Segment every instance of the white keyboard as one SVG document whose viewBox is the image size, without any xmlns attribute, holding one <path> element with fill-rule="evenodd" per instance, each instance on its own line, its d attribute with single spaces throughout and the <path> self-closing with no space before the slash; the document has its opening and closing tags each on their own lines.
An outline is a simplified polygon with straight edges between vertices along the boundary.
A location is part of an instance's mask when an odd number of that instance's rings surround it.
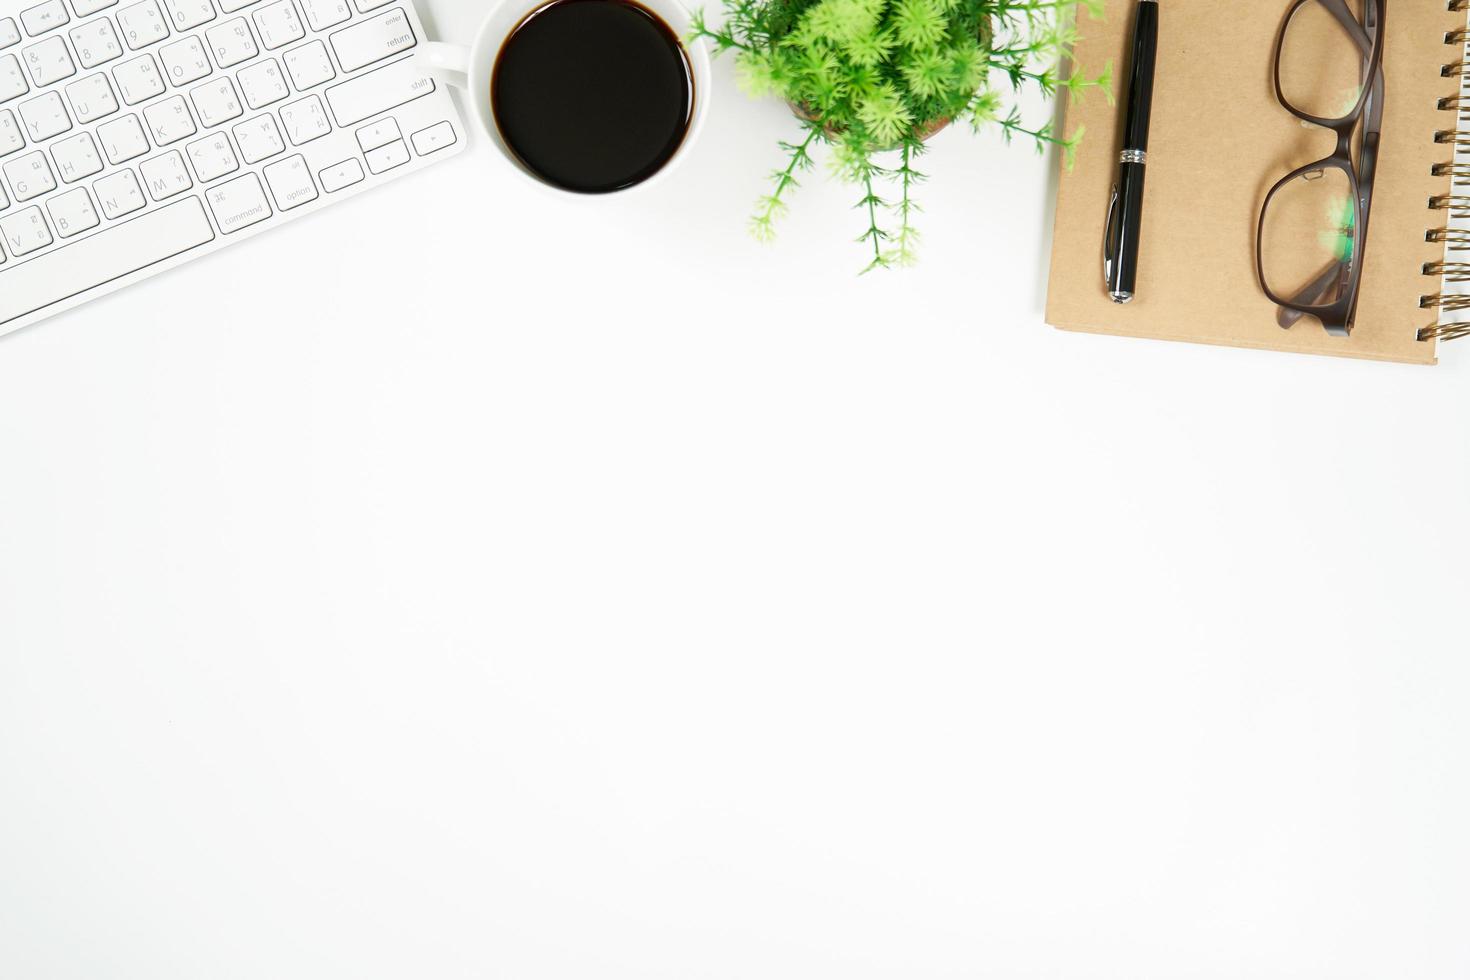
<svg viewBox="0 0 1470 980">
<path fill-rule="evenodd" d="M 411 0 L 43 0 L 0 0 L 0 335 L 454 154 L 464 146 L 462 123 L 447 93 L 414 64 L 412 51 L 425 37 Z"/>
</svg>

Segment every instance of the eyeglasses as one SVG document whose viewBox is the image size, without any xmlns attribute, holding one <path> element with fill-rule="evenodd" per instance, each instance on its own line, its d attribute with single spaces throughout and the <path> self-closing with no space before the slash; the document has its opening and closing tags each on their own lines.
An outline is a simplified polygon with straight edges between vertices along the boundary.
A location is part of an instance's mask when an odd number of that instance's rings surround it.
<svg viewBox="0 0 1470 980">
<path fill-rule="evenodd" d="M 1257 238 L 1257 270 L 1262 289 L 1278 307 L 1278 325 L 1289 329 L 1305 316 L 1315 317 L 1329 333 L 1346 336 L 1352 329 L 1360 288 L 1381 131 L 1384 100 L 1383 45 L 1386 0 L 1294 0 L 1278 35 L 1274 68 L 1276 96 L 1283 107 L 1304 122 L 1333 132 L 1337 146 L 1331 155 L 1290 172 L 1272 187 L 1261 210 Z"/>
</svg>

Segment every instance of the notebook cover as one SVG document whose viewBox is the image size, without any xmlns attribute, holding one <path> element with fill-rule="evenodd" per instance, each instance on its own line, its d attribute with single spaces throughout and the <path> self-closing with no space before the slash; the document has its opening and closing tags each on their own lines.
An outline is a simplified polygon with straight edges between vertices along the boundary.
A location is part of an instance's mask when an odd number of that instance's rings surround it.
<svg viewBox="0 0 1470 980">
<path fill-rule="evenodd" d="M 1094 92 L 1064 107 L 1066 128 L 1087 127 L 1073 167 L 1062 171 L 1058 195 L 1046 321 L 1067 330 L 1416 363 L 1436 363 L 1435 343 L 1416 340 L 1417 330 L 1434 322 L 1433 311 L 1420 308 L 1421 296 L 1438 291 L 1438 281 L 1422 275 L 1423 264 L 1443 258 L 1444 245 L 1426 242 L 1426 229 L 1444 226 L 1444 212 L 1428 209 L 1429 198 L 1449 192 L 1450 180 L 1430 173 L 1435 163 L 1452 161 L 1452 147 L 1435 143 L 1435 131 L 1454 128 L 1455 114 L 1438 109 L 1437 100 L 1456 93 L 1458 80 L 1441 75 L 1441 66 L 1458 60 L 1460 48 L 1446 44 L 1445 33 L 1465 26 L 1464 13 L 1450 12 L 1446 0 L 1387 0 L 1383 134 L 1356 326 L 1350 339 L 1329 336 L 1315 320 L 1305 319 L 1288 331 L 1276 325 L 1276 309 L 1259 288 L 1255 266 L 1255 237 L 1260 207 L 1269 188 L 1290 170 L 1331 154 L 1333 134 L 1304 124 L 1279 105 L 1273 89 L 1274 43 L 1290 0 L 1160 0 L 1161 29 L 1150 141 L 1138 297 L 1125 307 L 1111 303 L 1102 285 L 1101 256 L 1107 205 L 1117 166 L 1128 44 L 1136 0 L 1107 0 L 1101 21 L 1080 14 L 1077 65 L 1093 75 L 1111 60 L 1116 68 L 1117 106 Z"/>
</svg>

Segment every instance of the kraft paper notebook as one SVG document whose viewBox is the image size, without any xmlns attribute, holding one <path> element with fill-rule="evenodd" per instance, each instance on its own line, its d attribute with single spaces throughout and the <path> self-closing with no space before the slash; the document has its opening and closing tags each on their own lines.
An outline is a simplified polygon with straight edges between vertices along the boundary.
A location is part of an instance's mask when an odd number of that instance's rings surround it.
<svg viewBox="0 0 1470 980">
<path fill-rule="evenodd" d="M 1290 0 L 1162 0 L 1138 297 L 1125 307 L 1111 303 L 1102 285 L 1102 243 L 1110 191 L 1116 176 L 1123 91 L 1114 106 L 1095 93 L 1064 106 L 1066 128 L 1087 130 L 1072 168 L 1063 170 L 1059 187 L 1046 321 L 1067 330 L 1426 364 L 1436 363 L 1435 310 L 1423 304 L 1440 291 L 1439 264 L 1445 260 L 1450 182 L 1466 172 L 1453 170 L 1466 18 L 1461 0 L 1386 0 L 1383 133 L 1355 328 L 1350 338 L 1329 336 L 1315 320 L 1304 319 L 1288 331 L 1277 325 L 1277 309 L 1257 283 L 1255 238 L 1261 203 L 1278 178 L 1333 151 L 1332 133 L 1305 125 L 1279 104 L 1273 85 L 1274 45 Z M 1123 88 L 1135 0 L 1107 0 L 1105 19 L 1080 18 L 1076 61 L 1089 74 L 1111 61 Z"/>
</svg>

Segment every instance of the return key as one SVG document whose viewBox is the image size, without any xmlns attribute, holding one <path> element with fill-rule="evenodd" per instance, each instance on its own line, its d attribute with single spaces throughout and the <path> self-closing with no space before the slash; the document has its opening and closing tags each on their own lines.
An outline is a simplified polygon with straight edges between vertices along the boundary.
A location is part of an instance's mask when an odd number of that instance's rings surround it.
<svg viewBox="0 0 1470 980">
<path fill-rule="evenodd" d="M 402 8 L 395 8 L 387 12 L 330 35 L 331 43 L 344 72 L 350 72 L 414 47 L 417 42 L 409 21 Z"/>
</svg>

